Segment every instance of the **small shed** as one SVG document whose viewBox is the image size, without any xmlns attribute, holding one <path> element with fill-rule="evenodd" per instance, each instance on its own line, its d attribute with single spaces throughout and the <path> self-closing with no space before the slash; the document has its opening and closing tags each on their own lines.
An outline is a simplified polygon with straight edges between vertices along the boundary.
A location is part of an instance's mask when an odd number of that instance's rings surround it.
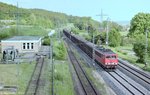
<svg viewBox="0 0 150 95">
<path fill-rule="evenodd" d="M 41 47 L 41 40 L 42 38 L 38 36 L 14 36 L 14 37 L 7 39 L 1 41 L 2 50 L 1 48 L 2 51 L 1 52 L 5 51 L 7 48 L 12 47 L 18 51 L 20 53 L 35 52 L 36 53 L 37 51 L 38 53 Z"/>
</svg>

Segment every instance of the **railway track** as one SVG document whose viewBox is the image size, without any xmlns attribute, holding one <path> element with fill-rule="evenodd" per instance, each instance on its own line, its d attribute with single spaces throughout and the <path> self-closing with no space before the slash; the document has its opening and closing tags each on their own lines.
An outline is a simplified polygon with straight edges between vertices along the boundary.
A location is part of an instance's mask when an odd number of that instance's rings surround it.
<svg viewBox="0 0 150 95">
<path fill-rule="evenodd" d="M 44 61 L 44 57 L 39 56 L 41 57 L 37 58 L 37 62 L 33 72 L 31 78 L 27 87 L 24 95 L 38 95 L 40 83 L 41 79 L 40 81 L 41 74 L 43 67 Z"/>
<path fill-rule="evenodd" d="M 122 72 L 118 69 L 114 70 L 116 71 L 110 72 L 105 72 L 109 74 L 108 76 L 112 78 L 109 79 L 113 79 L 111 81 L 113 80 L 113 84 L 117 85 L 119 89 L 120 88 L 125 90 L 121 91 L 125 94 L 130 95 L 150 95 L 150 92 L 148 88 L 150 88 L 150 84 L 149 86 L 148 84 L 146 88 L 145 85 L 141 85 L 141 84 L 135 81 L 135 80 L 124 74 L 124 72 Z M 102 69 L 102 66 L 101 68 L 98 64 L 97 66 Z"/>
<path fill-rule="evenodd" d="M 118 82 L 125 88 L 126 88 L 127 92 L 126 90 L 126 93 L 130 93 L 128 95 L 132 94 L 130 95 L 150 95 L 150 92 L 145 88 L 130 78 L 128 77 L 120 71 L 118 70 L 117 70 L 113 72 L 108 72 L 109 74 L 110 75 Z"/>
<path fill-rule="evenodd" d="M 127 64 L 124 63 L 124 62 L 118 61 L 120 62 L 119 66 L 122 68 L 126 69 L 128 71 L 141 79 L 150 85 L 150 75 L 147 74 L 139 70 L 132 67 Z"/>
<path fill-rule="evenodd" d="M 126 65 L 126 64 L 119 63 L 118 67 L 119 68 L 112 72 L 100 72 L 98 73 L 103 73 L 102 75 L 104 76 L 107 81 L 107 83 L 111 85 L 110 87 L 116 92 L 117 95 L 125 95 L 123 94 L 128 95 L 150 95 L 150 83 L 149 85 L 150 80 L 150 76 L 147 74 L 146 74 L 143 72 L 131 67 L 130 65 Z M 91 62 L 92 59 L 87 56 L 88 55 L 84 53 L 80 48 L 73 44 L 72 45 L 76 48 L 77 48 L 80 54 L 83 53 L 82 56 L 85 60 L 88 60 L 87 63 Z M 105 71 L 105 69 L 103 69 L 98 65 L 96 66 L 98 66 L 100 71 Z M 128 74 L 129 72 L 131 76 L 128 76 Z M 140 82 L 141 80 L 142 82 L 142 83 Z M 116 89 L 118 91 L 115 91 Z M 84 54 L 84 58 L 83 56 Z"/>
<path fill-rule="evenodd" d="M 71 50 L 70 46 L 68 52 L 68 53 L 71 63 L 72 63 L 78 78 L 84 91 L 85 95 L 98 95 L 96 90 L 91 82 L 88 78 L 84 70 L 76 58 Z"/>
<path fill-rule="evenodd" d="M 122 62 L 120 63 L 119 64 L 118 69 L 123 72 L 128 76 L 130 77 L 135 81 L 140 84 L 148 90 L 150 91 L 150 76 L 142 71 L 139 70 L 126 64 Z"/>
</svg>

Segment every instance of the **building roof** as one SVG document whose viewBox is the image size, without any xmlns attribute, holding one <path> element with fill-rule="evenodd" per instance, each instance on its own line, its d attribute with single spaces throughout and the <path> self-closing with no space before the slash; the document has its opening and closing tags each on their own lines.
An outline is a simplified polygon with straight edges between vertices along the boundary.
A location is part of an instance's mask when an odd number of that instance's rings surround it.
<svg viewBox="0 0 150 95">
<path fill-rule="evenodd" d="M 14 36 L 14 37 L 3 40 L 4 41 L 33 41 L 40 40 L 42 38 L 38 36 Z"/>
</svg>

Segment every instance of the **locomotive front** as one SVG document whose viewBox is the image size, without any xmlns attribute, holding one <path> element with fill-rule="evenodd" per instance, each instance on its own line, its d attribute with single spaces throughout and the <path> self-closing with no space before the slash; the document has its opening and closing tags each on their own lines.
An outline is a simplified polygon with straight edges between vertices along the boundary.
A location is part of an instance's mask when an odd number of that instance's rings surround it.
<svg viewBox="0 0 150 95">
<path fill-rule="evenodd" d="M 117 54 L 113 53 L 115 54 L 106 54 L 105 57 L 105 67 L 108 68 L 116 68 L 118 64 L 118 61 Z"/>
</svg>

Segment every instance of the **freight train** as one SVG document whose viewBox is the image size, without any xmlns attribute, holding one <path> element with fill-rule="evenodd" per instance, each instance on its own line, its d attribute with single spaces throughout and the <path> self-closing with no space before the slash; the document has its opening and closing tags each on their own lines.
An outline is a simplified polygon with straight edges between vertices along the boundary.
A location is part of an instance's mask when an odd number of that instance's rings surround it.
<svg viewBox="0 0 150 95">
<path fill-rule="evenodd" d="M 93 58 L 93 48 L 94 46 L 94 51 L 95 55 L 94 53 L 94 58 L 97 63 L 102 66 L 106 69 L 115 69 L 117 67 L 118 63 L 118 61 L 117 54 L 112 51 L 113 50 L 103 48 L 103 47 L 96 46 L 92 43 L 87 41 L 80 37 L 73 34 L 72 35 L 70 31 L 69 33 L 68 30 L 63 30 L 63 32 L 67 38 L 68 38 L 75 44 L 83 51 L 91 58 Z"/>
</svg>

